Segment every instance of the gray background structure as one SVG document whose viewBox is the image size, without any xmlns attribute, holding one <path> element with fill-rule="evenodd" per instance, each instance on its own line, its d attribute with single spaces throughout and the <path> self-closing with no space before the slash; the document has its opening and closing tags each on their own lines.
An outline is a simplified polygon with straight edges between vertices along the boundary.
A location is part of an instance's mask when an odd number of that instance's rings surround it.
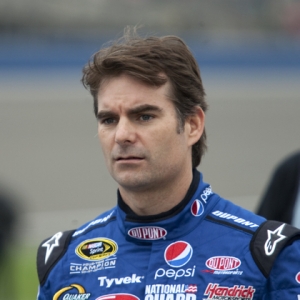
<svg viewBox="0 0 300 300">
<path fill-rule="evenodd" d="M 289 7 L 283 5 L 281 1 L 249 1 L 247 5 L 236 1 L 229 1 L 225 8 L 222 1 L 190 1 L 188 5 L 182 5 L 182 1 L 86 1 L 84 6 L 80 0 L 71 2 L 15 0 L 0 2 L 0 33 L 1 37 L 0 62 L 0 181 L 20 195 L 19 203 L 21 219 L 17 227 L 20 242 L 33 245 L 58 231 L 75 228 L 116 204 L 116 185 L 107 173 L 97 137 L 97 124 L 93 114 L 92 99 L 80 82 L 82 66 L 103 42 L 120 35 L 125 25 L 146 24 L 141 30 L 149 34 L 179 34 L 189 44 L 199 63 L 209 106 L 207 117 L 208 150 L 199 169 L 204 175 L 204 180 L 210 183 L 214 191 L 248 209 L 255 210 L 275 165 L 284 157 L 300 148 L 299 136 L 300 96 L 300 40 L 288 12 Z"/>
</svg>

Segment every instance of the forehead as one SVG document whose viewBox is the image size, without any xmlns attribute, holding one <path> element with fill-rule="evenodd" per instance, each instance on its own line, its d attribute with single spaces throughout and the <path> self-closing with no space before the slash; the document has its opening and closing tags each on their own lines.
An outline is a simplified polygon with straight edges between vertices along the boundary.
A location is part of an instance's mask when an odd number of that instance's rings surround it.
<svg viewBox="0 0 300 300">
<path fill-rule="evenodd" d="M 130 106 L 135 105 L 147 103 L 152 104 L 161 105 L 165 102 L 172 102 L 170 98 L 170 84 L 168 81 L 163 85 L 159 87 L 148 85 L 130 76 L 126 75 L 122 75 L 120 76 L 107 79 L 102 83 L 97 96 L 98 104 L 98 110 L 102 108 L 110 107 L 121 104 Z"/>
</svg>

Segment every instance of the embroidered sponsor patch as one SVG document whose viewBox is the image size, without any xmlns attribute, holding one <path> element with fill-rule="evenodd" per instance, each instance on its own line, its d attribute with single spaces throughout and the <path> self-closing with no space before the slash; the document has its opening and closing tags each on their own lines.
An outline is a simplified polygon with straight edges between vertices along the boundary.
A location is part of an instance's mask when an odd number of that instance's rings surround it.
<svg viewBox="0 0 300 300">
<path fill-rule="evenodd" d="M 300 284 L 300 272 L 298 272 L 295 277 L 296 282 Z"/>
<path fill-rule="evenodd" d="M 84 263 L 70 263 L 70 274 L 84 274 L 88 273 L 97 272 L 103 270 L 115 268 L 116 266 L 117 259 L 115 255 L 113 255 L 106 259 L 100 261 L 96 261 Z"/>
<path fill-rule="evenodd" d="M 193 268 L 181 269 L 175 269 L 177 270 L 171 269 L 167 269 L 161 268 L 157 269 L 154 278 L 155 280 L 159 278 L 165 277 L 174 279 L 175 280 L 180 279 L 178 278 L 194 277 L 195 273 L 195 270 L 196 266 L 193 266 Z"/>
<path fill-rule="evenodd" d="M 90 298 L 91 294 L 92 293 L 86 293 L 84 287 L 78 284 L 71 284 L 70 286 L 64 287 L 62 288 L 54 294 L 53 299 L 54 300 L 77 299 L 86 300 Z"/>
<path fill-rule="evenodd" d="M 193 249 L 189 243 L 182 241 L 178 241 L 169 245 L 166 249 L 164 255 L 166 263 L 172 267 L 176 267 L 177 268 L 182 266 L 186 264 L 191 258 L 193 253 Z"/>
<path fill-rule="evenodd" d="M 152 285 L 146 285 L 145 292 L 145 300 L 167 299 L 193 300 L 197 299 L 196 295 L 197 291 L 197 285 L 195 284 L 154 284 Z"/>
<path fill-rule="evenodd" d="M 192 215 L 195 215 L 193 216 L 197 217 L 202 215 L 204 211 L 204 207 L 200 200 L 196 199 L 193 203 L 191 207 L 191 211 Z"/>
<path fill-rule="evenodd" d="M 105 259 L 113 255 L 117 252 L 118 248 L 117 243 L 110 239 L 106 238 L 96 238 L 94 239 L 86 240 L 84 241 L 76 247 L 75 253 L 81 258 L 87 260 L 97 261 Z"/>
<path fill-rule="evenodd" d="M 208 269 L 204 270 L 201 271 L 204 273 L 208 273 L 220 275 L 242 275 L 244 271 L 241 271 L 237 268 L 241 265 L 241 261 L 238 258 L 229 256 L 215 256 L 208 259 L 205 264 Z"/>
<path fill-rule="evenodd" d="M 111 218 L 114 213 L 114 211 L 113 210 L 110 214 L 102 218 L 94 220 L 95 221 L 90 222 L 87 226 L 82 229 L 78 230 L 75 233 L 74 231 L 73 237 L 74 237 L 81 234 L 87 230 L 91 227 L 95 226 L 99 224 L 105 223 L 106 222 Z"/>
<path fill-rule="evenodd" d="M 265 252 L 266 255 L 269 256 L 273 254 L 275 250 L 278 243 L 282 240 L 286 238 L 286 236 L 281 234 L 285 226 L 285 224 L 283 224 L 280 226 L 271 232 L 271 230 L 267 230 L 268 234 L 268 238 L 264 246 Z"/>
<path fill-rule="evenodd" d="M 131 294 L 123 293 L 115 293 L 117 294 L 112 294 L 100 296 L 101 297 L 96 298 L 96 300 L 141 300 L 136 296 Z"/>
<path fill-rule="evenodd" d="M 238 258 L 229 256 L 215 256 L 210 258 L 206 261 L 206 265 L 209 269 L 221 271 L 226 270 L 233 270 L 237 268 L 241 265 L 241 262 Z"/>
<path fill-rule="evenodd" d="M 141 283 L 144 278 L 144 276 L 139 276 L 136 274 L 132 274 L 131 276 L 119 277 L 113 278 L 109 278 L 106 276 L 98 277 L 99 283 L 100 286 L 104 286 L 107 288 L 109 288 L 115 285 L 132 284 Z"/>
<path fill-rule="evenodd" d="M 128 231 L 128 235 L 134 238 L 142 240 L 156 240 L 164 238 L 167 234 L 167 231 L 163 228 L 155 226 L 145 226 L 143 227 L 136 227 L 132 228 Z"/>
<path fill-rule="evenodd" d="M 238 300 L 252 300 L 254 296 L 254 294 L 256 290 L 251 286 L 246 287 L 242 285 L 235 285 L 231 287 L 225 286 L 220 286 L 219 284 L 209 283 L 206 289 L 204 295 L 208 297 L 203 299 L 208 300 L 214 300 L 212 299 L 225 300 L 231 299 Z"/>
</svg>

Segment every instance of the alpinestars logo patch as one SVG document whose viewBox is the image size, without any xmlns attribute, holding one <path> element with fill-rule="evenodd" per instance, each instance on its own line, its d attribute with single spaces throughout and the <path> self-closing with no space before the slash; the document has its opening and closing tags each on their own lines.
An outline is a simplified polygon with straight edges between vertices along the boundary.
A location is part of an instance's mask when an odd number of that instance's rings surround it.
<svg viewBox="0 0 300 300">
<path fill-rule="evenodd" d="M 264 249 L 267 256 L 271 256 L 274 252 L 276 248 L 276 245 L 282 240 L 286 238 L 286 236 L 282 235 L 282 232 L 285 226 L 285 224 L 282 224 L 282 225 L 273 231 L 269 230 L 268 231 L 268 238 L 264 246 Z"/>
<path fill-rule="evenodd" d="M 43 246 L 41 247 L 46 247 L 45 264 L 46 264 L 54 248 L 59 246 L 59 240 L 62 236 L 63 234 L 62 232 L 58 232 L 47 241 L 41 245 Z"/>
</svg>

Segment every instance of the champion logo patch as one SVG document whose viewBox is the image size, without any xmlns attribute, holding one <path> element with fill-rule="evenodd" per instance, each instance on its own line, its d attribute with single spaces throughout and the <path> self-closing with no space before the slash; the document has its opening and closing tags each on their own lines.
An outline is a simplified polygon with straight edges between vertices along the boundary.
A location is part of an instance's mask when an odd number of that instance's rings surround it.
<svg viewBox="0 0 300 300">
<path fill-rule="evenodd" d="M 169 245 L 166 249 L 164 254 L 165 258 L 165 260 L 169 266 L 177 268 L 180 267 L 186 264 L 191 258 L 193 253 L 193 249 L 189 243 L 183 241 L 179 241 Z"/>
</svg>

